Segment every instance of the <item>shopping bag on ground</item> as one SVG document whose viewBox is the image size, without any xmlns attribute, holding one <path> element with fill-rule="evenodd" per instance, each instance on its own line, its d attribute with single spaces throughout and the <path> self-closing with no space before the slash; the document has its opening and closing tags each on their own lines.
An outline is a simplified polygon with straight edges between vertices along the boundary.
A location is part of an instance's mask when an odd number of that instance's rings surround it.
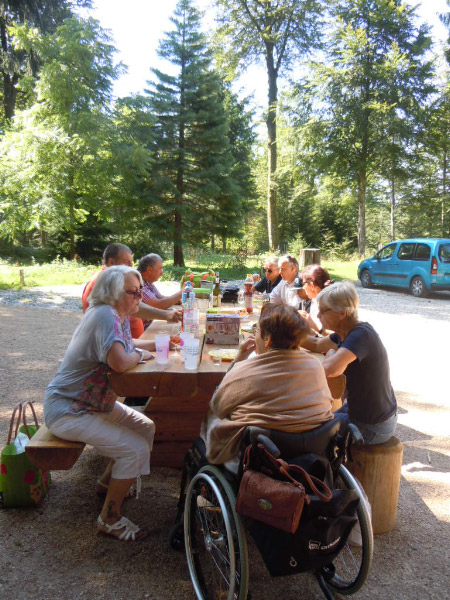
<svg viewBox="0 0 450 600">
<path fill-rule="evenodd" d="M 0 507 L 10 507 L 37 506 L 47 494 L 50 481 L 48 473 L 35 467 L 26 454 L 25 449 L 30 438 L 37 431 L 38 426 L 34 408 L 30 402 L 24 405 L 18 404 L 13 411 L 11 418 L 6 446 L 1 450 L 0 463 Z M 28 405 L 31 409 L 34 417 L 35 425 L 28 425 L 24 416 Z"/>
</svg>

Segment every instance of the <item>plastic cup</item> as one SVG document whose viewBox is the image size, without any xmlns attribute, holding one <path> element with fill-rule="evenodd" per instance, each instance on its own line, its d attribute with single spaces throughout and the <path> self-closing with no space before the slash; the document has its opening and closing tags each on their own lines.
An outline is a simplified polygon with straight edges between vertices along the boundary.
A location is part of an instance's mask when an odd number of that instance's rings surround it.
<svg viewBox="0 0 450 600">
<path fill-rule="evenodd" d="M 186 369 L 191 370 L 196 370 L 197 368 L 199 349 L 199 339 L 193 337 L 186 340 L 184 345 L 185 359 L 185 365 Z"/>
<path fill-rule="evenodd" d="M 222 355 L 219 353 L 215 354 L 213 354 L 212 357 L 213 365 L 216 366 L 220 366 L 222 362 Z"/>
<path fill-rule="evenodd" d="M 186 342 L 186 340 L 190 339 L 194 337 L 192 333 L 190 332 L 181 332 L 180 337 L 180 354 L 182 359 L 184 360 L 185 356 L 184 350 L 184 346 Z"/>
<path fill-rule="evenodd" d="M 159 364 L 167 364 L 169 361 L 169 350 L 170 338 L 169 334 L 160 334 L 155 334 L 156 358 L 156 362 Z"/>
</svg>

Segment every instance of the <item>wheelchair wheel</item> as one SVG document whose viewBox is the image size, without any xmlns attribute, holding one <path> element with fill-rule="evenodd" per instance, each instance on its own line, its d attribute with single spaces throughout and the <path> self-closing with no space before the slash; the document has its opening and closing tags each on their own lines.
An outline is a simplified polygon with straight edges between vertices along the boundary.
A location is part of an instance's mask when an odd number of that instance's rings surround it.
<svg viewBox="0 0 450 600">
<path fill-rule="evenodd" d="M 373 536 L 370 516 L 359 484 L 347 468 L 341 465 L 338 472 L 340 477 L 347 489 L 354 489 L 359 493 L 360 501 L 357 510 L 358 521 L 353 531 L 360 529 L 360 541 L 356 544 L 351 537 L 332 564 L 322 569 L 318 575 L 327 587 L 343 595 L 350 595 L 355 593 L 365 584 L 373 557 Z"/>
<path fill-rule="evenodd" d="M 235 510 L 235 495 L 230 485 L 218 468 L 209 465 L 202 468 L 191 480 L 187 491 L 184 517 L 184 533 L 186 553 L 191 580 L 198 600 L 246 600 L 248 589 L 248 558 L 246 537 L 240 519 Z"/>
</svg>

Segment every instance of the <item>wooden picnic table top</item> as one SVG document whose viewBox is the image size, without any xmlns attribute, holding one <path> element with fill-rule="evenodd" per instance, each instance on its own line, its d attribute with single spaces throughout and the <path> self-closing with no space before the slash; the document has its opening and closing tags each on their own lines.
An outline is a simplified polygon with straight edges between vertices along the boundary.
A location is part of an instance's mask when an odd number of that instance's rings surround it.
<svg viewBox="0 0 450 600">
<path fill-rule="evenodd" d="M 209 352 L 215 349 L 226 348 L 237 348 L 239 345 L 223 345 L 205 344 L 205 336 L 200 334 L 200 349 L 197 370 L 189 370 L 185 368 L 184 363 L 179 354 L 175 356 L 172 350 L 169 354 L 169 362 L 164 365 L 157 363 L 156 358 L 137 365 L 124 373 L 111 372 L 110 377 L 111 386 L 119 396 L 141 396 L 150 395 L 154 397 L 181 396 L 192 396 L 199 387 L 206 392 L 212 392 L 220 384 L 231 362 L 222 361 L 221 365 L 214 365 Z M 160 331 L 170 333 L 172 325 L 159 321 L 153 321 L 141 337 L 145 339 L 152 339 Z M 252 313 L 247 323 L 257 322 L 260 313 Z M 200 330 L 205 319 L 204 312 L 201 316 Z"/>
</svg>

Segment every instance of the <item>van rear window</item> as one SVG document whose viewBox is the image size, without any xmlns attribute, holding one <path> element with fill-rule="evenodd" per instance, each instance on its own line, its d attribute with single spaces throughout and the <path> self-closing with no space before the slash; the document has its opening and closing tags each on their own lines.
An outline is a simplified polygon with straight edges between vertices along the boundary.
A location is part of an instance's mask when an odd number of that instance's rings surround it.
<svg viewBox="0 0 450 600">
<path fill-rule="evenodd" d="M 440 262 L 445 263 L 450 263 L 450 243 L 444 243 L 439 246 L 438 255 Z"/>
<path fill-rule="evenodd" d="M 416 261 L 417 260 L 429 260 L 431 255 L 431 247 L 426 244 L 417 244 L 415 256 Z"/>
</svg>

